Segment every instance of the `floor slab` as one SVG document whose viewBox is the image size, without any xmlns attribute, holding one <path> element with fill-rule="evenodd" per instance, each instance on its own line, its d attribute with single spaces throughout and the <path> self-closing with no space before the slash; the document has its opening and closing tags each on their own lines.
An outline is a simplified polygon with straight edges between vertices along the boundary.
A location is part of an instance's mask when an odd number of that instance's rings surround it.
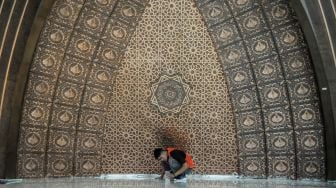
<svg viewBox="0 0 336 188">
<path fill-rule="evenodd" d="M 290 187 L 299 188 L 305 187 L 306 188 L 314 188 L 318 187 L 329 188 L 336 187 L 336 182 L 331 182 L 308 180 L 296 180 L 298 181 L 282 179 L 252 179 L 242 178 L 238 176 L 194 175 L 188 176 L 187 181 L 185 182 L 172 182 L 168 180 L 161 180 L 155 179 L 159 176 L 155 175 L 130 174 L 132 175 L 125 174 L 120 175 L 102 175 L 101 177 L 71 178 L 55 178 L 33 179 L 25 179 L 13 181 L 13 184 L 0 185 L 0 187 L 17 188 L 60 188 L 58 187 L 67 188 L 120 188 L 129 188 L 133 187 L 138 188 L 185 188 L 187 187 L 198 188 L 262 188 L 276 187 L 277 188 L 286 188 Z"/>
</svg>

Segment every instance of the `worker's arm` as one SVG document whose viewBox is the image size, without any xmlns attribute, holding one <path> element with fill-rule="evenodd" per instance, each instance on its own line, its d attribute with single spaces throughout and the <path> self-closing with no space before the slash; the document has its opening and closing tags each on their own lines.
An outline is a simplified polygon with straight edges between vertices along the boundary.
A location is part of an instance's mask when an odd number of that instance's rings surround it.
<svg viewBox="0 0 336 188">
<path fill-rule="evenodd" d="M 163 162 L 161 163 L 162 171 L 160 175 L 160 179 L 163 179 L 165 174 L 166 168 L 166 166 Z"/>
<path fill-rule="evenodd" d="M 165 174 L 165 171 L 163 171 L 160 175 L 159 179 L 163 179 Z"/>
<path fill-rule="evenodd" d="M 175 177 L 176 177 L 182 174 L 187 170 L 189 169 L 188 165 L 185 161 L 185 163 L 183 163 L 182 167 L 173 174 L 174 176 Z"/>
</svg>

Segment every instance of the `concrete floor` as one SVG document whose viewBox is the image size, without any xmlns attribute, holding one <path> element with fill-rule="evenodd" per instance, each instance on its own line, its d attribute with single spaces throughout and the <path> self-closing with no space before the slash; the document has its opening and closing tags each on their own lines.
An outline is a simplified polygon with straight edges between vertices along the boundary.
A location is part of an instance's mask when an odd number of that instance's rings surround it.
<svg viewBox="0 0 336 188">
<path fill-rule="evenodd" d="M 35 179 L 29 179 L 19 180 L 15 183 L 4 185 L 0 185 L 0 187 L 17 188 L 93 188 L 97 187 L 102 188 L 129 188 L 133 187 L 140 188 L 182 188 L 186 187 L 199 188 L 263 188 L 273 187 L 280 188 L 294 187 L 295 188 L 311 188 L 322 187 L 327 188 L 336 187 L 336 182 L 306 181 L 301 180 L 299 181 L 286 180 L 268 179 L 267 180 L 261 179 L 244 179 L 232 176 L 216 176 L 206 175 L 202 176 L 198 175 L 193 175 L 189 176 L 186 182 L 173 182 L 155 179 L 156 175 L 109 175 L 105 176 L 102 176 L 98 178 L 57 178 Z"/>
</svg>

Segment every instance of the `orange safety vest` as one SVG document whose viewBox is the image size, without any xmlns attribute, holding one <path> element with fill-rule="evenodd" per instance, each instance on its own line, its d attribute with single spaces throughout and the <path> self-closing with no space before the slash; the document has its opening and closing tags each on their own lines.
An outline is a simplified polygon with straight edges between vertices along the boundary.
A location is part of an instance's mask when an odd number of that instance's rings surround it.
<svg viewBox="0 0 336 188">
<path fill-rule="evenodd" d="M 187 152 L 186 154 L 186 156 L 185 160 L 189 168 L 195 168 L 194 162 L 193 161 L 191 155 L 190 156 Z M 176 148 L 166 148 L 168 153 L 169 158 L 171 156 L 171 152 L 174 150 L 176 150 Z"/>
</svg>

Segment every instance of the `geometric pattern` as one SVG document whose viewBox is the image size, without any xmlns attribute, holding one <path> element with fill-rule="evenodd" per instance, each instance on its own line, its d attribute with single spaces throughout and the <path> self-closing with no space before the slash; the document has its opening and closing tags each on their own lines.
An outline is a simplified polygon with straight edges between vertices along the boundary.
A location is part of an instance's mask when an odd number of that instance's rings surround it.
<svg viewBox="0 0 336 188">
<path fill-rule="evenodd" d="M 160 173 L 160 165 L 154 158 L 152 152 L 154 147 L 173 146 L 187 150 L 193 157 L 196 164 L 195 173 L 214 174 L 231 174 L 238 171 L 238 163 L 236 135 L 236 129 L 228 89 L 215 50 L 200 14 L 192 0 L 150 0 L 128 46 L 114 86 L 114 93 L 111 97 L 108 110 L 105 114 L 106 120 L 102 146 L 102 173 L 106 174 L 113 173 Z"/>
<path fill-rule="evenodd" d="M 185 83 L 184 83 L 179 75 L 171 75 L 173 76 L 166 75 L 162 75 L 158 81 L 151 86 L 152 93 L 151 102 L 152 104 L 157 106 L 162 113 L 170 112 L 177 113 L 180 111 L 182 106 L 187 104 L 189 101 L 189 97 L 190 87 Z"/>
</svg>

